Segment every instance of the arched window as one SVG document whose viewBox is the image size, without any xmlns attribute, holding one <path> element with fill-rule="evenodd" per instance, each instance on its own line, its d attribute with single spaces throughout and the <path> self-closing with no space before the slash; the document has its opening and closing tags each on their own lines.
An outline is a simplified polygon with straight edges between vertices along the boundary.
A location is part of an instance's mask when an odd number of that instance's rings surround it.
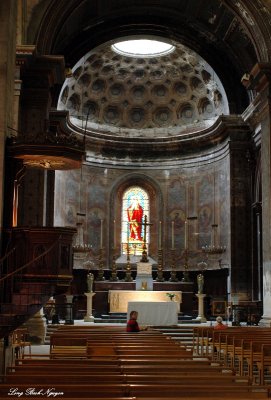
<svg viewBox="0 0 271 400">
<path fill-rule="evenodd" d="M 123 254 L 127 254 L 127 247 L 129 244 L 129 250 L 131 255 L 141 255 L 143 247 L 144 241 L 144 228 L 142 225 L 145 216 L 147 217 L 147 221 L 149 221 L 149 196 L 145 190 L 138 186 L 134 186 L 127 189 L 124 193 L 122 201 L 122 228 L 121 232 L 122 252 Z M 149 230 L 147 225 L 146 232 L 146 245 L 148 249 L 149 237 Z"/>
</svg>

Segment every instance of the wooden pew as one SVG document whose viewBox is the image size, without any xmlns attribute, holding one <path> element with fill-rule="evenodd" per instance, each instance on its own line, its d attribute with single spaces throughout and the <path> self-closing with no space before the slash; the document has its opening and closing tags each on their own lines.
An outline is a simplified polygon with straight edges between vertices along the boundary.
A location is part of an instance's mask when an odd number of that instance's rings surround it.
<svg viewBox="0 0 271 400">
<path fill-rule="evenodd" d="M 53 371 L 57 372 L 61 371 L 63 373 L 68 373 L 71 371 L 75 374 L 97 373 L 105 374 L 103 375 L 110 374 L 122 374 L 123 368 L 119 365 L 109 365 L 105 364 L 95 365 L 80 365 L 70 364 L 66 362 L 65 364 L 53 364 L 55 365 L 47 364 L 41 364 L 35 365 L 27 364 L 14 366 L 6 368 L 6 374 L 14 373 L 23 374 L 38 374 L 43 372 L 45 373 Z"/>
<path fill-rule="evenodd" d="M 172 400 L 180 400 L 180 398 L 183 398 L 191 400 L 217 400 L 222 397 L 226 400 L 243 400 L 241 399 L 248 400 L 266 399 L 268 398 L 266 393 L 239 393 L 235 395 L 232 393 L 229 395 L 225 394 L 225 395 L 214 393 L 210 393 L 206 397 L 202 392 L 195 397 L 194 398 L 194 393 L 189 393 L 184 395 L 182 394 L 177 397 L 175 396 L 170 396 L 169 398 Z M 153 397 L 146 397 L 142 396 L 138 397 L 133 396 L 131 397 L 113 397 L 109 395 L 106 398 L 106 400 L 148 400 Z M 85 396 L 84 399 L 87 400 L 100 400 L 102 397 L 97 397 Z M 167 397 L 161 397 L 156 396 L 154 400 L 165 400 Z M 40 396 L 36 397 L 31 395 L 31 400 L 40 400 Z M 64 400 L 73 400 L 77 397 L 66 397 L 65 395 Z M 20 397 L 20 400 L 29 400 L 29 396 L 24 397 Z M 2 400 L 10 400 L 10 396 L 6 397 L 1 397 Z"/>
<path fill-rule="evenodd" d="M 161 397 L 170 398 L 176 396 L 187 399 L 191 397 L 195 397 L 198 399 L 205 398 L 209 399 L 212 398 L 219 399 L 223 398 L 232 399 L 234 396 L 239 399 L 247 399 L 268 398 L 268 391 L 263 389 L 261 392 L 253 390 L 252 386 L 241 386 L 233 385 L 229 386 L 223 385 L 216 385 L 215 381 L 211 384 L 207 385 L 198 384 L 194 382 L 194 385 L 189 386 L 189 385 L 160 385 L 139 384 L 131 385 L 130 392 L 133 395 L 137 398 L 156 398 Z"/>
<path fill-rule="evenodd" d="M 232 370 L 221 366 L 219 361 L 211 361 L 207 356 L 204 360 L 201 354 L 194 356 L 172 341 L 159 334 L 151 335 L 114 335 L 109 330 L 107 335 L 99 335 L 101 340 L 97 342 L 97 335 L 92 336 L 83 334 L 67 333 L 67 341 L 76 339 L 79 347 L 83 344 L 79 340 L 86 340 L 86 347 L 95 345 L 98 349 L 96 354 L 87 359 L 74 357 L 71 361 L 63 356 L 58 359 L 42 360 L 18 360 L 13 370 L 8 371 L 8 378 L 13 385 L 24 390 L 27 382 L 35 387 L 42 390 L 53 386 L 57 390 L 65 392 L 65 398 L 96 398 L 133 397 L 141 400 L 146 399 L 186 398 L 209 399 L 213 398 L 248 399 L 268 398 L 268 390 L 260 386 L 256 388 L 249 384 L 249 379 L 235 376 Z M 7 383 L 0 387 L 0 397 L 7 396 Z M 51 343 L 58 345 L 63 338 L 63 334 L 57 336 Z M 32 374 L 22 373 L 23 368 L 32 368 Z M 113 356 L 110 360 L 110 353 L 114 351 Z M 103 366 L 107 368 L 103 374 Z M 125 341 L 128 345 L 125 350 Z M 38 382 L 43 381 L 43 386 Z M 115 368 L 113 373 L 111 367 Z"/>
<path fill-rule="evenodd" d="M 240 375 L 244 375 L 244 364 L 246 361 L 248 368 L 248 374 L 252 380 L 253 378 L 253 370 L 256 365 L 258 367 L 259 375 L 259 383 L 264 384 L 264 368 L 271 364 L 267 356 L 265 362 L 262 360 L 264 359 L 263 352 L 263 345 L 266 345 L 266 350 L 271 344 L 271 334 L 269 329 L 262 328 L 254 329 L 249 328 L 247 329 L 241 329 L 233 331 L 226 330 L 222 332 L 214 334 L 214 343 L 218 346 L 219 358 L 223 360 L 226 365 L 233 367 L 237 358 L 238 361 L 238 372 Z M 223 352 L 223 358 L 221 355 Z"/>
<path fill-rule="evenodd" d="M 252 386 L 238 385 L 217 385 L 214 382 L 203 385 L 194 383 L 191 385 L 183 384 L 133 384 L 129 385 L 123 384 L 82 384 L 78 385 L 70 384 L 49 386 L 39 384 L 35 384 L 34 392 L 43 394 L 48 397 L 47 393 L 60 393 L 57 397 L 65 399 L 70 398 L 87 398 L 91 399 L 96 398 L 104 398 L 108 399 L 111 397 L 133 397 L 137 399 L 152 398 L 156 400 L 159 398 L 163 399 L 172 398 L 182 398 L 186 399 L 192 397 L 200 399 L 221 398 L 233 399 L 235 397 L 239 399 L 257 399 L 268 398 L 268 391 L 264 389 L 256 391 Z M 2 384 L 0 387 L 0 398 L 8 397 L 8 393 L 10 393 L 11 388 L 9 384 Z M 25 384 L 16 385 L 17 390 L 24 394 L 29 393 L 29 385 Z M 33 395 L 27 397 L 33 399 Z"/>
<path fill-rule="evenodd" d="M 67 365 L 68 360 L 64 358 L 54 359 L 37 359 L 31 358 L 33 359 L 29 359 L 23 358 L 25 359 L 19 359 L 15 361 L 15 366 L 26 365 L 58 365 L 60 369 L 63 365 Z M 71 363 L 76 366 L 81 365 L 100 365 L 98 364 L 107 365 L 120 365 L 120 360 L 110 359 L 104 360 L 106 359 L 94 359 L 96 360 L 91 359 L 77 358 L 79 359 L 74 358 Z"/>
<path fill-rule="evenodd" d="M 203 355 L 207 355 L 207 357 L 210 353 L 210 341 L 211 341 L 214 328 L 212 327 L 194 327 L 193 330 L 193 347 L 195 354 L 203 356 Z"/>
<path fill-rule="evenodd" d="M 151 342 L 152 346 L 156 345 L 161 349 L 167 345 L 175 347 L 177 349 L 177 345 L 163 337 L 159 332 L 153 333 L 139 337 L 138 335 L 123 333 L 115 335 L 110 331 L 106 333 L 102 332 L 98 336 L 95 329 L 94 333 L 78 332 L 73 331 L 61 333 L 56 333 L 51 336 L 50 343 L 50 358 L 57 358 L 61 357 L 76 358 L 80 357 L 85 358 L 87 353 L 89 356 L 93 356 L 93 348 L 98 349 L 98 346 L 107 345 L 104 350 L 100 349 L 100 353 L 107 354 L 112 356 L 116 354 L 114 347 L 119 340 L 123 341 L 120 343 L 126 343 L 128 338 L 131 346 L 131 344 L 143 346 L 145 344 L 146 348 Z M 87 346 L 89 350 L 86 350 Z"/>
<path fill-rule="evenodd" d="M 66 356 L 70 358 L 74 357 L 79 358 L 86 358 L 86 350 L 87 336 L 77 336 L 77 337 L 73 335 L 69 337 L 70 336 L 56 335 L 52 335 L 50 339 L 50 358 L 62 357 L 66 357 Z"/>
<path fill-rule="evenodd" d="M 129 385 L 123 384 L 109 384 L 104 382 L 100 384 L 98 383 L 85 384 L 83 383 L 78 385 L 74 384 L 54 384 L 53 386 L 49 384 L 35 384 L 35 388 L 30 388 L 29 385 L 24 383 L 20 384 L 16 384 L 16 388 L 21 394 L 28 395 L 28 399 L 33 397 L 34 393 L 40 393 L 40 398 L 43 397 L 54 397 L 53 393 L 57 393 L 56 398 L 60 398 L 71 397 L 76 399 L 81 398 L 90 397 L 105 398 L 107 399 L 111 397 L 122 397 L 129 396 Z M 7 396 L 11 391 L 11 387 L 9 383 L 4 383 L 0 385 L 0 398 Z"/>
<path fill-rule="evenodd" d="M 119 365 L 108 365 L 104 364 L 94 365 L 71 365 L 66 363 L 64 364 L 26 364 L 11 367 L 7 367 L 7 374 L 27 374 L 54 373 L 65 373 L 69 374 L 71 372 L 76 375 L 79 374 L 89 374 L 93 373 L 106 375 L 107 374 L 147 374 L 162 373 L 165 375 L 176 373 L 188 374 L 193 372 L 195 374 L 208 375 L 206 376 L 225 373 L 234 375 L 234 371 L 221 366 L 217 366 L 202 364 L 193 364 L 187 365 L 186 362 L 183 364 L 177 363 L 170 365 L 161 364 L 155 365 L 146 365 L 142 364 L 121 366 Z"/>
<path fill-rule="evenodd" d="M 195 383 L 202 386 L 202 390 L 211 385 L 211 382 L 206 375 L 196 374 L 170 374 L 166 375 L 162 374 L 125 375 L 127 374 L 115 375 L 117 374 L 112 375 L 92 374 L 80 375 L 68 374 L 61 374 L 48 375 L 47 373 L 42 375 L 33 374 L 33 376 L 13 374 L 6 376 L 5 384 L 11 384 L 11 387 L 23 384 L 27 384 L 31 387 L 35 386 L 41 382 L 46 386 L 50 385 L 54 387 L 56 384 L 63 386 L 69 384 L 80 385 L 78 384 L 102 385 L 106 382 L 107 385 L 123 384 L 127 384 L 131 385 L 136 384 L 143 385 L 161 385 L 161 382 L 164 382 L 164 386 L 169 387 L 177 384 L 179 389 L 182 385 L 193 386 Z M 217 374 L 215 377 L 215 381 L 216 385 L 226 386 L 230 387 L 235 386 L 242 386 L 246 387 L 249 385 L 248 380 L 242 379 L 235 376 Z"/>
</svg>

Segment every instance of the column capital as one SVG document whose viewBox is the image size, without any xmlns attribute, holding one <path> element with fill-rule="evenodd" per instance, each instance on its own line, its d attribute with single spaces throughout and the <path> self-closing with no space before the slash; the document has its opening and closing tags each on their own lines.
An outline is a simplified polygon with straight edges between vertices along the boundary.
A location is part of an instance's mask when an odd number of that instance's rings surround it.
<svg viewBox="0 0 271 400">
<path fill-rule="evenodd" d="M 242 84 L 246 87 L 247 90 L 254 92 L 254 98 L 249 106 L 243 115 L 245 119 L 250 121 L 250 123 L 254 128 L 265 120 L 270 121 L 271 99 L 271 63 L 264 62 L 255 64 L 250 73 L 245 73 L 241 80 Z"/>
<path fill-rule="evenodd" d="M 254 90 L 259 93 L 266 89 L 266 88 L 270 87 L 271 81 L 271 63 L 267 62 L 263 62 L 259 63 L 256 63 L 254 67 L 252 69 L 250 73 L 245 73 L 241 80 L 242 84 L 249 90 Z"/>
</svg>

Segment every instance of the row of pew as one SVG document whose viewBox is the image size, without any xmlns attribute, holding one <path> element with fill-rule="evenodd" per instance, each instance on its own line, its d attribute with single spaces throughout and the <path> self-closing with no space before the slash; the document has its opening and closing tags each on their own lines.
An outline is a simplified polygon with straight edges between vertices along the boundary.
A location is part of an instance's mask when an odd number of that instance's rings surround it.
<svg viewBox="0 0 271 400">
<path fill-rule="evenodd" d="M 15 361 L 15 365 L 7 369 L 3 384 L 0 385 L 0 398 L 9 399 L 16 396 L 11 390 L 17 391 L 19 398 L 25 400 L 31 396 L 31 400 L 36 400 L 42 396 L 66 399 L 105 399 L 110 400 L 121 399 L 125 400 L 138 399 L 142 400 L 151 399 L 161 400 L 168 399 L 174 400 L 181 399 L 200 400 L 225 398 L 233 400 L 242 399 L 265 399 L 269 397 L 269 391 L 267 387 L 259 385 L 252 385 L 249 376 L 239 376 L 231 366 L 225 367 L 223 360 L 217 359 L 201 354 L 200 346 L 196 344 L 201 338 L 195 334 L 195 345 L 197 354 L 168 335 L 163 334 L 158 330 L 153 330 L 137 333 L 126 333 L 122 327 L 92 327 L 66 326 L 60 328 L 51 336 L 50 353 L 48 357 L 24 358 Z"/>
<path fill-rule="evenodd" d="M 244 377 L 248 376 L 251 382 L 262 385 L 269 385 L 271 381 L 271 329 L 258 327 L 230 327 L 224 330 L 216 330 L 211 327 L 195 327 L 193 330 L 193 346 L 197 355 L 206 356 L 214 360 L 218 360 L 225 366 L 233 369 L 237 375 Z"/>
</svg>

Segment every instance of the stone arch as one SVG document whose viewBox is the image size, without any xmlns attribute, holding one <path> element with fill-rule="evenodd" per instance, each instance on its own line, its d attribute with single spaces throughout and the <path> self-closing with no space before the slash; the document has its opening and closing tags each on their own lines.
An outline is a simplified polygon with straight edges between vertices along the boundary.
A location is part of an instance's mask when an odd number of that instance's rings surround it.
<svg viewBox="0 0 271 400">
<path fill-rule="evenodd" d="M 240 113 L 249 101 L 247 94 L 240 81 L 246 67 L 250 70 L 257 62 L 270 61 L 271 47 L 265 8 L 259 0 L 256 7 L 254 0 L 241 0 L 232 6 L 229 2 L 213 2 L 209 7 L 209 13 L 204 3 L 205 11 L 199 9 L 197 15 L 192 16 L 189 13 L 189 20 L 193 17 L 193 24 L 186 25 L 188 9 L 184 1 L 173 1 L 170 6 L 166 4 L 153 5 L 146 0 L 143 7 L 130 7 L 128 11 L 125 5 L 114 8 L 113 0 L 107 16 L 107 10 L 101 10 L 93 5 L 89 18 L 86 17 L 88 10 L 84 8 L 85 2 L 78 0 L 59 0 L 51 2 L 45 11 L 43 2 L 38 3 L 32 10 L 32 15 L 28 27 L 28 43 L 36 43 L 39 54 L 63 54 L 68 65 L 72 65 L 89 50 L 89 43 L 92 43 L 93 48 L 117 37 L 124 37 L 130 35 L 155 35 L 169 37 L 174 40 L 180 41 L 185 45 L 196 51 L 200 49 L 201 55 L 214 69 L 220 78 L 229 98 L 232 113 Z M 246 57 L 240 57 L 237 47 L 233 50 L 231 44 L 235 42 L 233 38 L 230 44 L 223 36 L 218 36 L 217 24 L 221 15 L 226 15 L 223 24 L 228 20 L 233 21 L 229 28 L 229 33 L 234 38 L 238 33 L 244 43 L 243 49 L 247 48 Z M 152 9 L 147 19 L 143 8 Z M 95 20 L 100 17 L 102 21 L 97 27 Z M 78 19 L 82 20 L 82 24 L 75 23 Z M 41 22 L 39 28 L 36 20 Z M 208 15 L 214 10 L 214 15 Z M 39 17 L 43 12 L 43 18 Z"/>
<path fill-rule="evenodd" d="M 39 50 L 44 54 L 48 54 L 54 52 L 54 47 L 57 47 L 57 41 L 60 40 L 59 33 L 60 28 L 67 20 L 83 13 L 84 1 L 76 0 L 71 0 L 68 2 L 65 0 L 57 0 L 52 2 L 45 13 L 43 1 L 36 4 L 31 11 L 31 16 L 27 34 L 28 40 L 32 43 L 37 43 Z M 268 28 L 265 14 L 265 10 L 262 4 L 259 0 L 240 0 L 238 3 L 233 5 L 229 2 L 224 2 L 225 9 L 234 17 L 241 22 L 242 26 L 247 29 L 250 34 L 250 39 L 259 58 L 259 61 L 267 61 L 269 52 L 270 44 L 268 41 Z M 116 13 L 112 15 L 113 6 L 110 10 L 111 23 L 109 28 L 106 21 L 103 23 L 107 24 L 107 31 L 114 30 L 121 27 L 119 19 L 126 15 L 125 23 L 126 25 L 126 36 L 129 30 L 127 26 L 127 19 L 132 17 L 138 21 L 143 21 L 138 26 L 138 31 L 144 32 L 144 11 L 141 6 L 140 11 L 132 7 L 128 10 L 124 4 L 123 8 L 119 6 Z M 166 21 L 166 15 L 177 15 L 177 18 L 183 17 L 180 11 L 186 7 L 180 7 L 180 1 L 178 1 L 170 7 L 162 6 L 153 8 L 152 14 L 162 17 Z M 266 39 L 263 43 L 257 43 L 255 39 L 262 36 Z M 210 33 L 216 19 L 212 21 L 208 20 Z M 217 5 L 213 3 L 212 8 L 214 12 L 213 18 L 215 15 L 215 8 L 221 6 L 217 0 Z M 163 23 L 159 17 L 159 29 L 160 35 L 163 28 Z M 152 21 L 153 35 L 158 28 Z M 100 38 L 101 34 L 96 35 L 100 40 L 100 44 L 104 40 Z M 146 29 L 150 30 L 150 23 L 148 23 Z M 88 18 L 86 23 L 90 24 Z M 145 5 L 150 9 L 150 5 Z M 129 10 L 129 16 L 126 16 Z M 116 21 L 112 21 L 112 17 Z M 172 31 L 171 35 L 175 34 Z M 97 27 L 95 29 L 97 33 Z"/>
</svg>

